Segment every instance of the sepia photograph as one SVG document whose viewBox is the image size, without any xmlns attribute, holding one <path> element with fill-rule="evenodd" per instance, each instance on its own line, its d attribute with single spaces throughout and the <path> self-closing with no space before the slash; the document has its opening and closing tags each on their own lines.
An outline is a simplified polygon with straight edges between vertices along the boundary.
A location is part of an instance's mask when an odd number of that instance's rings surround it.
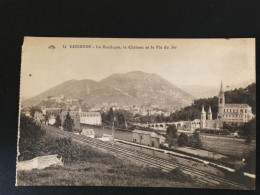
<svg viewBox="0 0 260 195">
<path fill-rule="evenodd" d="M 24 37 L 21 60 L 20 87 L 16 174 L 16 186 L 113 186 L 136 187 L 203 188 L 213 189 L 255 190 L 256 170 L 256 83 L 255 38 L 215 39 L 163 39 L 93 38 L 39 37 Z"/>
</svg>

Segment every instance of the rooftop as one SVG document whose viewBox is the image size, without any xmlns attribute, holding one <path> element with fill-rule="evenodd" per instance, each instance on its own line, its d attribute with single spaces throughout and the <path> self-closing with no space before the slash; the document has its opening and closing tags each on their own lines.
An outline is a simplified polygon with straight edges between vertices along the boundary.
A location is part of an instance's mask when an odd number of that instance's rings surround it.
<svg viewBox="0 0 260 195">
<path fill-rule="evenodd" d="M 81 114 L 80 112 L 80 116 L 92 117 L 93 116 L 101 116 L 99 112 L 82 112 Z"/>
<path fill-rule="evenodd" d="M 81 135 L 82 134 L 89 134 L 94 135 L 95 133 L 93 129 L 82 129 Z"/>
<path fill-rule="evenodd" d="M 159 135 L 154 132 L 146 131 L 139 130 L 135 130 L 131 132 L 136 133 L 142 134 L 151 135 L 151 137 L 161 138 L 165 138 L 163 136 Z"/>
<path fill-rule="evenodd" d="M 240 108 L 249 108 L 251 107 L 247 104 L 225 104 L 225 107 Z"/>
</svg>

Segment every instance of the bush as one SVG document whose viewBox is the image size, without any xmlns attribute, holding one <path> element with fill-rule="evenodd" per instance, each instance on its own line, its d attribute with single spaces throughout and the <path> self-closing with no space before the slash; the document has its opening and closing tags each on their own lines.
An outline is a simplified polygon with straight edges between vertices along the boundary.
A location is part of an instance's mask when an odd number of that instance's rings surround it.
<svg viewBox="0 0 260 195">
<path fill-rule="evenodd" d="M 86 151 L 86 147 L 80 147 L 72 143 L 71 139 L 64 138 L 60 139 L 56 139 L 49 137 L 45 137 L 45 131 L 30 118 L 26 117 L 25 115 L 21 115 L 20 125 L 20 129 L 19 150 L 20 154 L 18 158 L 20 160 L 29 160 L 34 158 L 38 156 L 42 156 L 54 154 L 58 154 L 58 157 L 62 157 L 62 160 L 64 164 L 74 163 L 73 162 L 85 160 L 91 157 L 95 157 L 101 154 L 95 152 L 92 148 L 88 148 Z M 103 154 L 104 159 L 107 158 Z"/>
<path fill-rule="evenodd" d="M 251 139 L 256 137 L 256 120 L 255 118 L 253 119 L 247 123 L 243 124 L 244 125 L 239 126 L 239 135 L 246 137 L 246 141 L 249 143 L 251 140 Z"/>
<path fill-rule="evenodd" d="M 246 156 L 245 157 L 245 161 L 246 159 L 245 163 L 246 163 L 244 167 L 241 168 L 241 171 L 248 172 L 254 174 L 256 173 L 256 150 L 254 149 L 252 150 L 251 150 L 249 154 Z"/>
<path fill-rule="evenodd" d="M 74 125 L 74 121 L 71 117 L 69 113 L 70 112 L 68 112 L 64 121 L 63 126 L 64 130 L 67 131 L 72 132 L 72 129 Z"/>
<path fill-rule="evenodd" d="M 224 122 L 223 127 L 223 129 L 228 130 L 230 132 L 235 132 L 236 131 L 238 126 L 237 123 L 232 124 L 228 124 Z"/>
<path fill-rule="evenodd" d="M 228 135 L 231 133 L 226 129 L 222 129 L 218 130 L 214 129 L 202 129 L 199 128 L 195 130 L 201 132 L 199 133 L 211 134 L 215 134 L 220 135 L 218 134 L 224 135 Z"/>
<path fill-rule="evenodd" d="M 166 141 L 169 145 L 170 148 L 174 143 L 174 139 L 178 138 L 177 130 L 176 125 L 172 124 L 174 125 L 171 125 L 167 128 Z"/>
<path fill-rule="evenodd" d="M 45 134 L 45 130 L 42 129 L 41 126 L 37 125 L 33 119 L 31 118 L 29 118 L 22 114 L 20 118 L 20 131 L 19 146 L 19 150 L 20 154 L 18 158 L 20 160 L 28 160 L 33 158 L 37 156 L 40 150 L 39 151 L 40 144 L 39 146 L 39 142 L 44 135 Z"/>
<path fill-rule="evenodd" d="M 190 181 L 188 182 L 192 181 L 192 177 L 190 175 L 186 174 L 178 167 L 170 171 L 170 174 L 172 174 L 177 177 L 180 181 L 187 181 L 185 182 Z"/>
<path fill-rule="evenodd" d="M 177 141 L 180 147 L 181 146 L 187 146 L 189 143 L 189 138 L 187 134 L 183 133 L 182 132 L 179 136 L 178 141 Z"/>
<path fill-rule="evenodd" d="M 93 149 L 88 147 L 88 149 L 86 150 L 87 147 L 82 147 L 75 144 L 70 140 L 72 139 L 65 138 L 55 139 L 47 137 L 46 137 L 40 141 L 41 148 L 38 150 L 42 153 L 38 155 L 45 155 L 58 154 L 58 158 L 62 157 L 62 161 L 64 164 L 68 164 L 79 161 L 84 161 L 92 157 L 98 156 L 98 152 L 97 154 Z"/>
<path fill-rule="evenodd" d="M 192 136 L 189 137 L 189 146 L 191 147 L 198 148 L 198 149 L 202 147 L 202 142 L 199 136 L 199 133 L 196 131 L 195 131 Z"/>
</svg>

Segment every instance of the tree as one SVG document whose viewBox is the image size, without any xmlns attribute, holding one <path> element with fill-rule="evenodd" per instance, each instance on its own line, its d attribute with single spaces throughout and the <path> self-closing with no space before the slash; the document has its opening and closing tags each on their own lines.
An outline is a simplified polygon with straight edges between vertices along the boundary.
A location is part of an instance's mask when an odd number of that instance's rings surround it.
<svg viewBox="0 0 260 195">
<path fill-rule="evenodd" d="M 178 136 L 177 133 L 177 129 L 175 124 L 168 126 L 166 134 L 166 141 L 169 145 L 170 148 L 173 144 L 174 142 L 174 138 L 175 140 Z"/>
<path fill-rule="evenodd" d="M 196 148 L 201 148 L 202 146 L 202 142 L 200 138 L 199 133 L 196 131 L 195 131 L 192 136 L 189 137 L 189 146 Z"/>
<path fill-rule="evenodd" d="M 102 120 L 102 124 L 108 125 L 107 124 L 107 119 L 106 121 L 107 117 L 106 113 L 103 112 L 101 115 Z"/>
<path fill-rule="evenodd" d="M 157 115 L 156 117 L 156 121 L 157 123 L 161 123 L 162 121 L 162 116 L 161 115 Z"/>
<path fill-rule="evenodd" d="M 119 127 L 124 128 L 125 126 L 125 119 L 123 114 L 121 113 L 117 113 L 117 117 L 118 125 Z"/>
<path fill-rule="evenodd" d="M 40 151 L 39 147 L 39 143 L 40 139 L 44 136 L 45 132 L 41 127 L 42 126 L 37 125 L 33 119 L 29 118 L 22 114 L 20 120 L 20 129 L 19 148 L 20 155 L 19 156 L 19 160 L 28 160 L 33 158 L 37 156 L 38 152 Z"/>
<path fill-rule="evenodd" d="M 177 138 L 178 137 L 177 133 L 177 129 L 175 124 L 171 124 L 173 125 L 169 125 L 167 129 L 167 134 L 172 134 L 173 138 Z"/>
<path fill-rule="evenodd" d="M 74 125 L 74 122 L 69 113 L 70 112 L 68 112 L 64 121 L 63 126 L 64 130 L 66 131 L 70 131 L 71 132 Z"/>
<path fill-rule="evenodd" d="M 189 143 L 189 138 L 187 134 L 183 133 L 181 133 L 179 137 L 177 143 L 178 141 L 179 146 L 187 146 Z"/>
<path fill-rule="evenodd" d="M 48 116 L 46 114 L 44 118 L 45 118 L 45 124 L 47 124 L 48 120 Z"/>
<path fill-rule="evenodd" d="M 54 126 L 56 127 L 60 127 L 61 125 L 61 119 L 59 115 L 58 116 L 57 114 L 56 119 Z"/>
<path fill-rule="evenodd" d="M 255 118 L 250 121 L 238 127 L 239 131 L 238 130 L 239 135 L 246 137 L 246 142 L 249 143 L 251 142 L 251 139 L 256 137 L 256 120 Z"/>
<path fill-rule="evenodd" d="M 229 124 L 225 122 L 223 124 L 223 129 L 226 129 L 230 131 L 231 132 L 235 132 L 237 129 L 237 123 L 231 124 Z"/>
<path fill-rule="evenodd" d="M 111 125 L 113 121 L 114 117 L 114 112 L 112 108 L 111 107 L 107 115 L 106 120 L 108 121 L 109 125 Z"/>
</svg>

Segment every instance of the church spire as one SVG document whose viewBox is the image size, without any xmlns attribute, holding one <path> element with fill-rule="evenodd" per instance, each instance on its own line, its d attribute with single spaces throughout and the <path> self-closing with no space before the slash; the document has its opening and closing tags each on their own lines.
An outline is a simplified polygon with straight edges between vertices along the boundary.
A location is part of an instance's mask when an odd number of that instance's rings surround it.
<svg viewBox="0 0 260 195">
<path fill-rule="evenodd" d="M 200 123 L 201 128 L 204 129 L 205 128 L 206 116 L 206 112 L 204 110 L 204 104 L 202 104 L 201 118 Z"/>
<path fill-rule="evenodd" d="M 202 106 L 202 112 L 206 112 L 204 110 L 204 103 Z"/>
<path fill-rule="evenodd" d="M 209 104 L 208 116 L 208 120 L 212 120 L 212 116 L 211 107 Z"/>
<path fill-rule="evenodd" d="M 222 108 L 225 104 L 225 97 L 223 89 L 223 84 L 221 79 L 221 83 L 218 99 L 219 99 L 218 102 L 219 108 L 221 106 Z"/>
<path fill-rule="evenodd" d="M 223 93 L 223 87 L 222 80 L 221 80 L 220 93 L 219 91 L 220 94 Z"/>
</svg>

